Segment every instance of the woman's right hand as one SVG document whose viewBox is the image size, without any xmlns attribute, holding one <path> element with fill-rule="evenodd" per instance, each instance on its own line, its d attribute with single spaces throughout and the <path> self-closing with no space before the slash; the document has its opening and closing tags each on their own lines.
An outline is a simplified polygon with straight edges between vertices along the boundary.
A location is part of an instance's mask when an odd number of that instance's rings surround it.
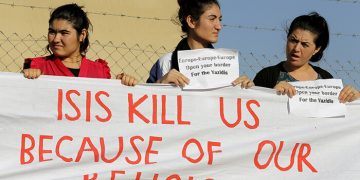
<svg viewBox="0 0 360 180">
<path fill-rule="evenodd" d="M 172 69 L 167 73 L 159 80 L 156 82 L 159 83 L 168 84 L 173 83 L 178 86 L 183 87 L 188 84 L 190 80 L 185 76 L 175 69 Z"/>
<path fill-rule="evenodd" d="M 288 97 L 292 98 L 295 94 L 296 96 L 296 91 L 295 87 L 294 87 L 289 83 L 285 81 L 280 81 L 274 88 L 278 93 L 283 95 L 287 94 L 288 96 Z"/>
<path fill-rule="evenodd" d="M 121 81 L 121 82 L 123 85 L 130 86 L 134 86 L 138 83 L 137 79 L 129 75 L 124 73 L 119 73 L 121 74 L 116 75 L 116 79 L 122 80 Z"/>
<path fill-rule="evenodd" d="M 30 69 L 24 69 L 23 72 L 25 78 L 30 79 L 37 79 L 42 73 L 40 69 L 28 68 Z"/>
</svg>

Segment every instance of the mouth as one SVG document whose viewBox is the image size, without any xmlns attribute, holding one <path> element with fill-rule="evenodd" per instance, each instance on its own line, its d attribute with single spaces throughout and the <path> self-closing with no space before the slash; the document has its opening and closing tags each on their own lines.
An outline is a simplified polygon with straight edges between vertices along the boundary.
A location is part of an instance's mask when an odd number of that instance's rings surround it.
<svg viewBox="0 0 360 180">
<path fill-rule="evenodd" d="M 52 48 L 56 49 L 64 47 L 62 45 L 54 44 L 52 44 L 51 47 Z"/>
<path fill-rule="evenodd" d="M 292 53 L 291 56 L 292 59 L 296 59 L 300 58 L 300 56 L 296 54 Z"/>
</svg>

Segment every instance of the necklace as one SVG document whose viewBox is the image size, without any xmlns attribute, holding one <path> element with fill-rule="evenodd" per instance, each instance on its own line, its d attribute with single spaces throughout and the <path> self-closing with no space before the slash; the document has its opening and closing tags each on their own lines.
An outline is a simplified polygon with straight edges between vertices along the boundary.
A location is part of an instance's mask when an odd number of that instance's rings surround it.
<svg viewBox="0 0 360 180">
<path fill-rule="evenodd" d="M 63 60 L 63 62 L 68 63 L 78 63 L 83 60 L 82 59 L 75 61 L 71 61 Z"/>
</svg>

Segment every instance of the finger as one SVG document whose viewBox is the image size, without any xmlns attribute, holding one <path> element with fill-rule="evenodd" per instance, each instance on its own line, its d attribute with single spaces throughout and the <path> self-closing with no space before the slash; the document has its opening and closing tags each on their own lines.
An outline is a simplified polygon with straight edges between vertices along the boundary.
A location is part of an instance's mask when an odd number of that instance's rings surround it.
<svg viewBox="0 0 360 180">
<path fill-rule="evenodd" d="M 130 86 L 131 81 L 131 77 L 126 75 L 127 76 L 124 76 L 123 80 L 124 78 L 124 85 L 129 86 Z"/>
<path fill-rule="evenodd" d="M 37 78 L 41 75 L 41 71 L 39 69 L 35 70 L 36 72 L 36 78 Z"/>
<path fill-rule="evenodd" d="M 131 81 L 130 85 L 133 86 L 135 86 L 137 84 L 137 80 L 134 78 L 132 78 Z"/>
<path fill-rule="evenodd" d="M 241 88 L 246 88 L 248 83 L 249 83 L 249 80 L 243 80 L 241 83 Z"/>
<path fill-rule="evenodd" d="M 348 88 L 344 93 L 344 95 L 342 99 L 343 103 L 348 102 L 349 102 L 349 101 L 352 97 L 353 95 L 354 97 L 354 94 L 352 90 L 350 89 L 352 88 Z"/>
<path fill-rule="evenodd" d="M 178 79 L 178 83 L 181 87 L 185 87 L 187 83 L 181 78 Z"/>
<path fill-rule="evenodd" d="M 136 82 L 135 84 L 136 80 L 136 79 L 132 77 L 130 77 L 129 82 L 129 86 L 135 86 Z"/>
<path fill-rule="evenodd" d="M 250 88 L 256 85 L 254 83 L 253 81 L 250 81 L 247 86 L 246 88 Z"/>
<path fill-rule="evenodd" d="M 29 78 L 29 73 L 28 69 L 24 69 L 26 70 L 23 70 L 23 74 L 25 78 Z"/>
<path fill-rule="evenodd" d="M 179 72 L 179 74 L 178 79 L 179 77 L 184 84 L 185 85 L 189 84 L 190 80 L 189 78 L 188 78 L 184 75 Z"/>
<path fill-rule="evenodd" d="M 40 71 L 37 69 L 33 69 L 31 70 L 32 74 L 32 79 L 35 79 L 39 77 L 40 75 Z"/>
<path fill-rule="evenodd" d="M 120 79 L 121 80 L 124 75 L 124 73 L 121 73 L 116 75 L 116 79 Z"/>
<path fill-rule="evenodd" d="M 122 76 L 121 81 L 121 82 L 123 85 L 127 85 L 127 76 L 126 75 Z"/>
<path fill-rule="evenodd" d="M 34 69 L 30 69 L 29 71 L 29 75 L 30 79 L 34 79 L 35 78 L 35 74 L 33 70 Z"/>
<path fill-rule="evenodd" d="M 249 79 L 248 79 L 244 82 L 246 83 L 242 83 L 244 84 L 244 88 L 246 88 L 246 89 L 253 86 L 253 82 Z"/>
<path fill-rule="evenodd" d="M 284 93 L 284 89 L 281 87 L 277 87 L 276 90 L 280 96 L 281 95 Z"/>
<path fill-rule="evenodd" d="M 288 94 L 288 90 L 285 88 L 284 87 L 282 95 L 284 95 Z"/>
<path fill-rule="evenodd" d="M 352 93 L 351 93 L 347 95 L 343 101 L 345 102 L 343 103 L 347 102 L 350 102 L 351 98 L 355 95 Z"/>
<path fill-rule="evenodd" d="M 242 83 L 248 78 L 245 76 L 241 76 L 237 78 L 231 83 L 235 86 L 240 84 L 244 84 Z"/>
<path fill-rule="evenodd" d="M 343 101 L 346 97 L 350 90 L 349 91 L 349 86 L 346 86 L 340 91 L 339 100 L 342 100 Z"/>
<path fill-rule="evenodd" d="M 296 92 L 296 90 L 292 88 L 289 88 L 288 95 L 291 99 L 293 96 L 295 96 Z"/>
</svg>

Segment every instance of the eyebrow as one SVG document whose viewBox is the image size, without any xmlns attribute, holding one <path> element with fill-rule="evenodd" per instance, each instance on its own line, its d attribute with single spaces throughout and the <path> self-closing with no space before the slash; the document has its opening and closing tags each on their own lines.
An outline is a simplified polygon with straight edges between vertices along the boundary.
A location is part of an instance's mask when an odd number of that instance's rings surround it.
<svg viewBox="0 0 360 180">
<path fill-rule="evenodd" d="M 288 37 L 293 38 L 298 41 L 302 43 L 312 44 L 310 43 L 312 42 L 306 41 L 300 41 L 299 38 L 297 38 L 295 34 L 293 34 Z"/>
<path fill-rule="evenodd" d="M 222 16 L 223 15 L 218 16 L 214 14 L 211 14 L 206 17 L 211 17 L 212 19 L 212 17 L 216 18 L 220 18 L 221 20 Z"/>
<path fill-rule="evenodd" d="M 71 32 L 69 30 L 65 29 L 56 30 L 52 28 L 50 28 L 49 26 L 48 31 L 61 32 Z"/>
</svg>

